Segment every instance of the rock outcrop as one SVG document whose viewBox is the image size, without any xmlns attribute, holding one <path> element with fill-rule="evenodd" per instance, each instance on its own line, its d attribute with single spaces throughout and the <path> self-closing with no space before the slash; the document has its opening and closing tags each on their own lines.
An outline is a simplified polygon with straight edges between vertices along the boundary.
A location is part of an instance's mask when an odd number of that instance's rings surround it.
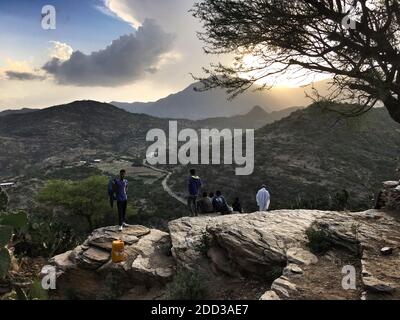
<svg viewBox="0 0 400 320">
<path fill-rule="evenodd" d="M 387 181 L 383 183 L 383 189 L 379 196 L 379 198 L 377 202 L 377 205 L 382 208 L 383 207 L 387 209 L 392 210 L 400 211 L 400 181 Z"/>
<path fill-rule="evenodd" d="M 330 212 L 303 210 L 280 210 L 266 213 L 258 213 L 239 215 L 212 217 L 184 218 L 170 222 L 169 226 L 172 242 L 172 252 L 178 264 L 189 268 L 202 268 L 204 272 L 221 273 L 234 277 L 254 277 L 267 279 L 276 278 L 272 283 L 271 288 L 262 298 L 267 300 L 278 299 L 361 299 L 362 294 L 365 298 L 400 298 L 400 262 L 398 250 L 393 250 L 391 255 L 384 256 L 380 250 L 385 247 L 398 248 L 400 241 L 400 219 L 395 215 L 375 210 L 358 213 L 342 212 Z M 322 230 L 331 248 L 327 254 L 318 257 L 309 251 L 306 229 Z M 354 267 L 356 288 L 350 289 L 343 285 L 344 271 L 349 266 Z"/>
<path fill-rule="evenodd" d="M 209 257 L 212 270 L 219 271 L 235 276 L 239 274 L 244 275 L 252 275 L 264 277 L 273 276 L 277 271 L 281 272 L 287 263 L 287 250 L 294 247 L 305 246 L 307 242 L 306 231 L 318 217 L 322 217 L 325 213 L 321 211 L 293 210 L 281 210 L 268 213 L 258 213 L 209 217 L 184 218 L 170 222 L 169 226 L 173 248 L 172 252 L 177 261 L 178 265 L 183 265 L 187 267 L 203 265 L 204 259 L 204 252 Z"/>
<path fill-rule="evenodd" d="M 56 267 L 57 273 L 57 289 L 54 295 L 57 298 L 102 299 L 115 298 L 136 287 L 145 287 L 150 288 L 162 286 L 171 280 L 174 272 L 175 262 L 170 253 L 171 243 L 168 233 L 140 226 L 129 226 L 119 233 L 117 227 L 107 227 L 95 230 L 84 243 L 73 250 L 54 257 L 50 260 L 50 264 Z M 118 264 L 111 261 L 112 242 L 118 239 L 125 242 L 125 261 Z"/>
<path fill-rule="evenodd" d="M 294 299 L 400 299 L 400 217 L 395 214 L 374 210 L 358 213 L 309 210 L 280 210 L 266 213 L 259 213 L 218 216 L 186 217 L 169 222 L 169 234 L 160 231 L 139 226 L 132 226 L 119 233 L 112 227 L 95 230 L 83 244 L 71 251 L 55 257 L 51 261 L 58 271 L 57 294 L 62 298 L 71 290 L 82 298 L 107 298 L 115 280 L 124 292 L 138 292 L 147 291 L 142 295 L 153 298 L 157 296 L 157 288 L 161 288 L 173 278 L 175 270 L 182 268 L 192 269 L 207 275 L 207 279 L 215 279 L 219 286 L 223 284 L 221 278 L 229 279 L 226 283 L 232 285 L 233 279 L 247 279 L 269 285 L 267 292 L 256 297 L 263 300 Z M 317 255 L 311 252 L 306 230 L 314 230 L 321 233 L 329 246 L 326 251 Z M 126 260 L 119 265 L 110 261 L 111 242 L 116 239 L 122 239 L 126 245 Z"/>
</svg>

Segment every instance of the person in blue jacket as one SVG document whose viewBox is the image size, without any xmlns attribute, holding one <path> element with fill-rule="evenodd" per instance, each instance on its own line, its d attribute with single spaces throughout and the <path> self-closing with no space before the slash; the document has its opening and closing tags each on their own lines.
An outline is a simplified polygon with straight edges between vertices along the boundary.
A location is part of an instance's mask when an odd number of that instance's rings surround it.
<svg viewBox="0 0 400 320">
<path fill-rule="evenodd" d="M 126 170 L 121 170 L 119 176 L 113 180 L 113 186 L 112 184 L 114 195 L 115 193 L 115 198 L 117 202 L 119 226 L 119 231 L 122 231 L 124 227 L 128 226 L 125 220 L 126 216 L 127 204 L 128 197 L 127 196 L 128 183 L 127 179 L 125 179 L 126 174 Z"/>
<path fill-rule="evenodd" d="M 198 215 L 197 204 L 197 198 L 199 195 L 202 184 L 200 177 L 196 176 L 196 170 L 191 168 L 190 172 L 190 176 L 188 180 L 188 207 L 192 216 L 196 216 Z"/>
</svg>

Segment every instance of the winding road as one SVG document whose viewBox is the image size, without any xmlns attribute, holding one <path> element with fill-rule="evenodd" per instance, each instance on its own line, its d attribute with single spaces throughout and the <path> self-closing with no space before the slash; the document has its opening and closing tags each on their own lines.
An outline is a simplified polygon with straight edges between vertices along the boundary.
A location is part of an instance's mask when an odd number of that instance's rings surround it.
<svg viewBox="0 0 400 320">
<path fill-rule="evenodd" d="M 173 191 L 168 185 L 168 181 L 170 177 L 172 174 L 172 172 L 165 170 L 159 169 L 148 164 L 147 163 L 146 159 L 144 159 L 143 162 L 143 166 L 144 166 L 152 170 L 163 173 L 166 175 L 162 181 L 162 186 L 165 192 L 166 192 L 173 198 L 186 206 L 187 204 L 187 200 L 182 197 L 181 197 L 174 192 Z"/>
</svg>

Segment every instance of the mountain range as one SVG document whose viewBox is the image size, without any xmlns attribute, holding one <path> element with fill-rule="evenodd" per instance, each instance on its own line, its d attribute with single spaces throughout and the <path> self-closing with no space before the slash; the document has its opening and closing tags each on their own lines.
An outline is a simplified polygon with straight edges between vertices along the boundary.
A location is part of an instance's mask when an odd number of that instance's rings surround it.
<svg viewBox="0 0 400 320">
<path fill-rule="evenodd" d="M 68 104 L 37 110 L 33 112 L 16 112 L 0 117 L 0 146 L 2 151 L 0 157 L 0 175 L 17 175 L 25 172 L 27 168 L 34 168 L 50 166 L 55 164 L 66 163 L 92 157 L 101 158 L 115 155 L 122 155 L 144 159 L 146 150 L 150 143 L 146 141 L 146 134 L 151 129 L 158 128 L 168 131 L 170 119 L 163 119 L 141 114 L 130 113 L 112 105 L 88 100 L 90 101 L 78 101 Z M 195 121 L 179 119 L 178 124 L 179 128 L 193 128 L 197 130 L 203 128 L 214 128 L 219 129 L 228 128 L 247 129 L 256 128 L 281 118 L 295 109 L 284 110 L 279 112 L 268 113 L 259 107 L 255 107 L 248 114 L 229 118 L 214 118 L 209 120 Z"/>
<path fill-rule="evenodd" d="M 255 128 L 255 160 L 255 170 L 251 176 L 235 176 L 234 166 L 198 166 L 198 172 L 205 182 L 205 189 L 209 191 L 221 189 L 231 202 L 235 196 L 239 196 L 248 211 L 256 210 L 254 196 L 261 183 L 266 183 L 271 192 L 273 208 L 305 207 L 310 208 L 330 208 L 337 199 L 337 194 L 345 190 L 350 194 L 349 208 L 360 209 L 370 206 L 372 197 L 381 181 L 392 179 L 399 164 L 400 128 L 389 116 L 384 108 L 376 108 L 359 118 L 341 119 L 336 112 L 328 111 L 324 104 L 314 104 L 304 109 L 289 109 L 285 111 L 268 113 L 259 107 L 254 107 L 247 115 L 195 121 L 178 120 L 178 129 L 187 128 Z M 109 104 L 92 101 L 77 101 L 72 103 L 27 113 L 13 114 L 0 117 L 0 176 L 10 178 L 46 170 L 55 166 L 62 167 L 80 160 L 93 159 L 108 159 L 123 156 L 139 160 L 144 159 L 146 150 L 151 143 L 146 141 L 146 134 L 150 129 L 159 128 L 168 133 L 169 119 L 162 119 L 143 114 L 130 113 Z M 169 182 L 174 191 L 183 195 L 186 184 L 187 166 L 176 166 Z M 330 109 L 349 107 L 344 105 L 335 105 Z"/>
<path fill-rule="evenodd" d="M 132 103 L 111 101 L 113 105 L 133 113 L 142 113 L 161 118 L 170 118 L 198 120 L 219 117 L 230 117 L 239 115 L 243 115 L 251 111 L 254 106 L 259 106 L 267 112 L 278 111 L 295 106 L 308 106 L 312 101 L 306 97 L 305 91 L 308 92 L 311 86 L 296 88 L 290 88 L 276 87 L 269 90 L 256 90 L 262 87 L 255 85 L 254 90 L 249 90 L 232 100 L 228 100 L 228 96 L 225 90 L 219 88 L 203 92 L 199 92 L 196 88 L 202 88 L 202 83 L 194 83 L 183 90 L 154 102 L 136 102 Z M 324 94 L 327 87 L 327 81 L 321 81 L 316 83 L 312 86 L 319 90 L 321 94 Z"/>
</svg>

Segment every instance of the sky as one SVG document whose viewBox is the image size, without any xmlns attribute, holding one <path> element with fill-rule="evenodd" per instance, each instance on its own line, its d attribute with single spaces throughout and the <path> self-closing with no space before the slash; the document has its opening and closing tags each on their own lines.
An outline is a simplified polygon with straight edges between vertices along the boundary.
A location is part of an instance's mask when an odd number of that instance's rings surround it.
<svg viewBox="0 0 400 320">
<path fill-rule="evenodd" d="M 230 57 L 212 57 L 203 53 L 202 42 L 196 37 L 196 32 L 201 30 L 201 24 L 188 12 L 196 0 L 0 0 L 0 109 L 39 108 L 70 102 L 76 100 L 91 99 L 101 101 L 154 101 L 181 90 L 193 82 L 191 74 L 202 75 L 202 67 L 217 61 L 229 63 Z M 55 10 L 55 19 L 49 20 L 48 11 L 42 12 L 45 5 L 51 5 Z M 42 28 L 42 21 L 55 23 L 55 29 Z M 283 80 L 282 85 L 291 84 Z"/>
</svg>

